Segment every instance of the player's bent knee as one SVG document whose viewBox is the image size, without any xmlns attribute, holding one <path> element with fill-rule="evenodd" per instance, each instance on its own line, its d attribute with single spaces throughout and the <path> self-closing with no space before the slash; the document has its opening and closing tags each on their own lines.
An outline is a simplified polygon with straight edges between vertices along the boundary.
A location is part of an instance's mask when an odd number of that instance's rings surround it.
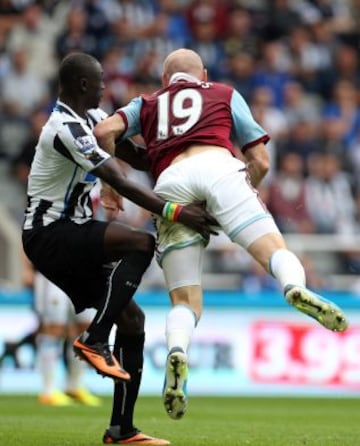
<svg viewBox="0 0 360 446">
<path fill-rule="evenodd" d="M 250 245 L 247 249 L 250 254 L 266 269 L 270 258 L 272 254 L 276 251 L 280 249 L 286 249 L 286 245 L 283 236 L 279 233 L 270 233 L 264 235 L 260 237 Z"/>
<path fill-rule="evenodd" d="M 153 255 L 155 248 L 155 238 L 151 233 L 131 228 L 118 223 L 119 222 L 110 222 L 106 229 L 104 236 L 104 245 L 105 253 L 113 257 L 117 254 L 120 256 L 124 254 L 124 252 L 135 251 L 139 251 Z"/>
<path fill-rule="evenodd" d="M 146 234 L 147 237 L 146 238 L 145 249 L 148 254 L 152 257 L 154 253 L 155 249 L 155 242 L 156 244 L 155 237 L 151 234 Z"/>
<path fill-rule="evenodd" d="M 138 251 L 142 253 L 146 256 L 151 259 L 153 257 L 155 249 L 155 242 L 156 244 L 155 238 L 152 234 L 148 233 L 138 233 L 136 236 L 134 233 L 134 238 L 132 243 L 134 251 Z"/>
<path fill-rule="evenodd" d="M 141 308 L 132 300 L 127 307 L 123 310 L 117 319 L 116 322 L 119 332 L 130 335 L 140 334 L 144 332 L 145 324 L 145 315 Z"/>
</svg>

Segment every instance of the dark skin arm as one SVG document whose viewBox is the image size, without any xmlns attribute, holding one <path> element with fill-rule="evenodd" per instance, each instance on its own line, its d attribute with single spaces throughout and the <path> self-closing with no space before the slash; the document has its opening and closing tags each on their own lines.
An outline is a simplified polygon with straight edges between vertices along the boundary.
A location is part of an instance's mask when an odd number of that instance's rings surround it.
<svg viewBox="0 0 360 446">
<path fill-rule="evenodd" d="M 114 158 L 110 158 L 92 172 L 112 187 L 121 195 L 127 198 L 142 207 L 157 215 L 161 216 L 165 201 L 157 195 L 150 189 L 148 189 L 134 182 L 127 179 L 123 174 L 117 162 Z M 210 228 L 211 225 L 216 226 L 217 224 L 216 220 L 207 213 L 204 207 L 199 206 L 199 204 L 190 204 L 183 207 L 179 215 L 178 221 L 183 224 L 193 229 L 198 232 L 206 238 L 211 234 L 216 234 L 218 233 Z"/>
<path fill-rule="evenodd" d="M 138 144 L 129 138 L 123 140 L 119 139 L 115 141 L 115 156 L 121 159 L 126 162 L 135 169 L 143 171 L 148 171 L 150 166 L 147 156 L 147 152 L 145 147 Z"/>
</svg>

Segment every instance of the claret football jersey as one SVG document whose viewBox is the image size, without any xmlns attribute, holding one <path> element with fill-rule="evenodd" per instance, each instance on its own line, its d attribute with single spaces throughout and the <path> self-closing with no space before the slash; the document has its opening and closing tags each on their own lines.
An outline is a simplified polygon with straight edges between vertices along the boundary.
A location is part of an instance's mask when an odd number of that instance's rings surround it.
<svg viewBox="0 0 360 446">
<path fill-rule="evenodd" d="M 142 95 L 117 111 L 124 119 L 126 126 L 125 138 L 141 133 L 144 139 L 148 152 L 152 173 L 155 180 L 175 157 L 188 147 L 192 145 L 211 145 L 225 148 L 234 153 L 232 138 L 234 137 L 241 150 L 245 151 L 260 142 L 266 142 L 270 139 L 265 131 L 254 119 L 248 106 L 239 92 L 230 86 L 219 83 L 200 82 L 195 78 L 183 73 L 177 73 L 172 78 L 169 86 L 161 89 L 150 95 Z"/>
</svg>

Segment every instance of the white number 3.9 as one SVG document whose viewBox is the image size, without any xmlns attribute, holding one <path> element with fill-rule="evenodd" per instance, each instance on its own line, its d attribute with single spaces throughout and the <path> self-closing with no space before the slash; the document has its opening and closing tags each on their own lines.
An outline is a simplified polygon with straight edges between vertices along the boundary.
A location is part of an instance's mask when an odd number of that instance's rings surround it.
<svg viewBox="0 0 360 446">
<path fill-rule="evenodd" d="M 170 130 L 171 130 L 173 135 L 182 135 L 195 125 L 199 120 L 202 110 L 202 96 L 197 90 L 189 88 L 177 92 L 171 99 L 169 92 L 164 93 L 158 97 L 158 121 L 157 140 L 164 140 L 168 138 Z M 178 125 L 172 125 L 169 130 L 170 113 L 174 118 L 185 119 L 185 121 Z M 185 102 L 190 104 L 185 107 Z"/>
</svg>

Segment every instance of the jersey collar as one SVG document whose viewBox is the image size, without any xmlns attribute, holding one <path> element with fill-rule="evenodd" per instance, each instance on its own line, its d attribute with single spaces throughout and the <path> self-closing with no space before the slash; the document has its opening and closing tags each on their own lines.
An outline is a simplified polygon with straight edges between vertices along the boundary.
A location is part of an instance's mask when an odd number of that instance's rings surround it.
<svg viewBox="0 0 360 446">
<path fill-rule="evenodd" d="M 170 78 L 169 84 L 175 83 L 179 81 L 184 81 L 196 83 L 200 83 L 200 80 L 197 78 L 187 73 L 183 72 L 175 72 Z"/>
<path fill-rule="evenodd" d="M 54 109 L 56 111 L 58 111 L 66 113 L 74 117 L 78 118 L 78 115 L 67 105 L 59 100 L 57 100 Z"/>
<path fill-rule="evenodd" d="M 88 121 L 87 120 L 80 116 L 71 108 L 66 104 L 58 99 L 56 102 L 54 109 L 54 110 L 69 114 L 70 115 L 73 117 L 86 123 Z"/>
</svg>

